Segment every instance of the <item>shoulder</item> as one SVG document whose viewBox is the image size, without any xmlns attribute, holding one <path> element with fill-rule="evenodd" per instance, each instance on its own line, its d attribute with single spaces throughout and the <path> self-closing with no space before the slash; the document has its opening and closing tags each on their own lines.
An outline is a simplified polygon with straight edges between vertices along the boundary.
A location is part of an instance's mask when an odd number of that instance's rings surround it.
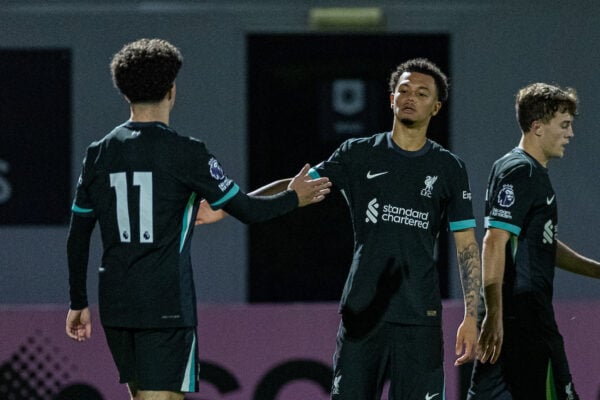
<svg viewBox="0 0 600 400">
<path fill-rule="evenodd" d="M 102 152 L 102 149 L 107 148 L 112 142 L 116 140 L 119 131 L 121 126 L 114 129 L 109 133 L 104 136 L 104 137 L 89 144 L 86 151 L 86 158 L 88 161 Z"/>
<path fill-rule="evenodd" d="M 526 154 L 518 149 L 514 149 L 493 163 L 492 174 L 501 179 L 509 179 L 513 180 L 531 178 L 538 168 L 535 162 Z"/>
<path fill-rule="evenodd" d="M 465 165 L 464 161 L 457 155 L 433 140 L 428 140 L 431 144 L 431 148 L 430 152 L 442 163 L 446 163 L 450 168 L 457 168 L 464 169 Z"/>
<path fill-rule="evenodd" d="M 173 131 L 175 133 L 171 136 L 180 146 L 188 147 L 197 150 L 199 149 L 206 150 L 207 147 L 205 142 L 202 140 L 192 136 L 187 136 L 181 135 Z"/>
<path fill-rule="evenodd" d="M 181 157 L 185 155 L 191 155 L 201 153 L 203 154 L 208 153 L 206 143 L 202 140 L 193 136 L 189 136 L 178 133 L 174 128 L 162 125 L 163 126 L 158 126 L 153 129 L 153 133 L 158 140 L 168 146 L 173 148 L 176 156 Z"/>
<path fill-rule="evenodd" d="M 383 145 L 383 146 L 387 146 L 388 132 L 382 132 L 366 137 L 361 137 L 348 139 L 340 145 L 340 150 L 345 151 L 366 150 Z"/>
<path fill-rule="evenodd" d="M 173 127 L 162 124 L 157 124 L 150 127 L 152 133 L 158 136 L 163 140 L 171 141 L 172 142 L 183 146 L 200 147 L 205 147 L 205 142 L 195 137 L 181 134 L 176 130 Z"/>
</svg>

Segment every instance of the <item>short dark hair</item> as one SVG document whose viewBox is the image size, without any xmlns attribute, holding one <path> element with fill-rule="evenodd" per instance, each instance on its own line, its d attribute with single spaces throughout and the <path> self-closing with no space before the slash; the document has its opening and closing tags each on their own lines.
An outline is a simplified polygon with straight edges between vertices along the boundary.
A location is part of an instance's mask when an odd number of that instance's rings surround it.
<svg viewBox="0 0 600 400">
<path fill-rule="evenodd" d="M 431 76 L 435 81 L 437 92 L 438 101 L 446 101 L 448 94 L 448 88 L 449 86 L 447 76 L 431 61 L 425 58 L 416 58 L 404 62 L 396 67 L 396 70 L 391 75 L 389 82 L 390 93 L 394 93 L 398 84 L 399 79 L 402 74 L 406 72 L 416 72 L 425 74 Z"/>
<path fill-rule="evenodd" d="M 166 40 L 158 39 L 148 39 L 144 38 L 124 45 L 122 49 L 114 55 L 110 64 L 110 68 L 113 82 L 116 88 L 133 103 L 157 102 L 163 99 L 172 86 L 183 62 L 183 58 L 179 50 Z"/>
<path fill-rule="evenodd" d="M 558 86 L 544 83 L 533 83 L 519 90 L 516 96 L 515 108 L 517 120 L 521 129 L 524 133 L 529 131 L 533 122 L 537 120 L 547 123 L 552 119 L 557 111 L 562 112 L 567 112 L 573 116 L 577 115 L 578 98 L 575 90 L 571 88 L 562 88 Z"/>
</svg>

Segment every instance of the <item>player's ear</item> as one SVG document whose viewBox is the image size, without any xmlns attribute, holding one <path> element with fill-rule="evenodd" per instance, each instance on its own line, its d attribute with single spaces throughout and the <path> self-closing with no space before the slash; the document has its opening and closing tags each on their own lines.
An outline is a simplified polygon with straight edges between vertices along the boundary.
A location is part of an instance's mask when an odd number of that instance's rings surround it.
<svg viewBox="0 0 600 400">
<path fill-rule="evenodd" d="M 390 108 L 393 109 L 394 109 L 394 92 L 390 92 Z"/>
<path fill-rule="evenodd" d="M 176 91 L 176 86 L 174 82 L 171 87 L 167 93 L 167 98 L 169 101 L 173 98 L 175 97 Z"/>
<path fill-rule="evenodd" d="M 534 120 L 531 125 L 530 133 L 531 132 L 533 132 L 536 136 L 540 136 L 542 133 L 542 124 L 540 120 Z"/>
<path fill-rule="evenodd" d="M 436 101 L 436 104 L 435 102 L 434 107 L 432 112 L 432 116 L 434 116 L 438 114 L 442 106 L 442 102 L 440 101 Z"/>
</svg>

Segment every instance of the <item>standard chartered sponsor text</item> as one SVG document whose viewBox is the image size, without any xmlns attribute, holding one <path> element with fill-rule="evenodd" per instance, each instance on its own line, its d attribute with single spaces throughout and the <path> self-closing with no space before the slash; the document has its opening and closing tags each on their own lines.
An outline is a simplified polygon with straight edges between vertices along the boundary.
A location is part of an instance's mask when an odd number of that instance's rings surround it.
<svg viewBox="0 0 600 400">
<path fill-rule="evenodd" d="M 409 208 L 398 207 L 388 204 L 383 207 L 381 219 L 383 221 L 413 226 L 423 229 L 428 229 L 429 223 L 429 212 L 423 212 Z"/>
</svg>

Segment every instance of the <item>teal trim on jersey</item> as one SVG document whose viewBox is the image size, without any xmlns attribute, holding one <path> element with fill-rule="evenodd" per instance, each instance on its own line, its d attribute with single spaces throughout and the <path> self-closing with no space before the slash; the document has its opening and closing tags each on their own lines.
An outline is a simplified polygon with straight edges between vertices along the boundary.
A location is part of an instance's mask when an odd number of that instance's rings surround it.
<svg viewBox="0 0 600 400">
<path fill-rule="evenodd" d="M 443 394 L 442 400 L 446 400 L 446 390 L 445 379 L 445 375 L 444 378 L 443 391 L 442 396 Z"/>
<path fill-rule="evenodd" d="M 91 209 L 82 208 L 73 203 L 72 208 L 71 207 L 72 212 L 81 213 L 90 213 L 94 211 L 95 210 Z"/>
<path fill-rule="evenodd" d="M 451 231 L 458 231 L 471 228 L 475 228 L 476 227 L 476 223 L 475 219 L 471 219 L 469 220 L 465 220 L 453 222 L 450 222 L 449 225 Z"/>
<path fill-rule="evenodd" d="M 317 179 L 321 177 L 319 173 L 313 168 L 311 168 L 308 173 L 309 176 L 314 179 Z"/>
<path fill-rule="evenodd" d="M 181 390 L 183 392 L 196 392 L 196 374 L 197 376 L 196 367 L 196 334 L 194 333 L 193 341 L 188 359 L 184 376 L 184 379 L 182 383 Z"/>
<path fill-rule="evenodd" d="M 505 230 L 515 235 L 519 235 L 521 230 L 521 228 L 519 227 L 505 222 L 493 220 L 488 220 L 488 227 L 496 228 L 500 229 Z"/>
<path fill-rule="evenodd" d="M 219 200 L 213 203 L 209 203 L 212 208 L 218 207 L 228 201 L 237 194 L 240 190 L 239 186 L 237 184 L 233 184 L 235 185 L 229 190 L 225 196 L 224 196 Z"/>
<path fill-rule="evenodd" d="M 197 194 L 196 193 L 192 193 L 185 208 L 182 225 L 182 229 L 180 237 L 180 245 L 179 252 L 181 253 L 186 239 L 189 232 L 189 228 L 191 223 L 192 216 L 192 212 Z"/>
<path fill-rule="evenodd" d="M 555 384 L 554 379 L 552 366 L 551 359 L 548 364 L 546 383 L 546 400 L 557 400 L 558 398 Z"/>
</svg>

